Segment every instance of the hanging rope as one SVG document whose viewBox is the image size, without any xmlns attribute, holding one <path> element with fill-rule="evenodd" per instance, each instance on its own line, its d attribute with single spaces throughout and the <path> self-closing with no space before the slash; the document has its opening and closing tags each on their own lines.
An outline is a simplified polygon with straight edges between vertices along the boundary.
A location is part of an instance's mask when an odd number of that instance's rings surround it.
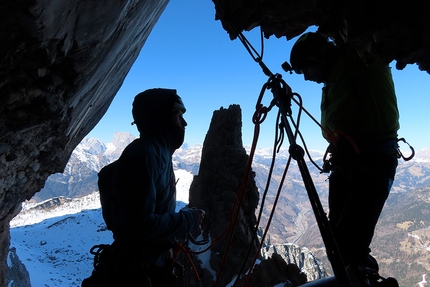
<svg viewBox="0 0 430 287">
<path fill-rule="evenodd" d="M 280 113 L 278 111 L 278 118 L 275 124 L 275 139 L 274 144 L 271 164 L 270 165 L 265 188 L 263 194 L 262 201 L 260 205 L 260 209 L 251 241 L 246 255 L 238 275 L 233 285 L 233 287 L 237 285 L 239 278 L 240 280 L 240 274 L 244 273 L 246 263 L 251 253 L 253 245 L 258 235 L 258 228 L 259 228 L 264 208 L 267 195 L 271 181 L 273 171 L 276 157 L 276 153 L 279 151 L 279 147 L 282 145 L 283 139 L 283 132 L 278 137 L 278 125 Z M 257 253 L 258 255 L 260 251 L 258 249 Z"/>
<path fill-rule="evenodd" d="M 262 101 L 264 93 L 270 86 L 270 80 L 274 75 L 263 62 L 264 43 L 263 36 L 260 27 L 261 49 L 261 56 L 257 51 L 241 32 L 237 33 L 239 39 L 254 61 L 259 64 L 265 75 L 269 76 L 269 81 L 264 85 L 260 93 L 252 120 L 254 124 L 254 136 L 243 180 L 236 195 L 230 214 L 229 224 L 222 233 L 213 240 L 208 247 L 201 251 L 193 251 L 189 249 L 182 248 L 186 253 L 190 261 L 191 259 L 190 254 L 200 254 L 206 252 L 212 248 L 214 244 L 220 240 L 230 232 L 227 245 L 225 250 L 220 268 L 218 272 L 216 281 L 214 287 L 218 286 L 224 268 L 229 254 L 241 209 L 245 196 L 255 152 L 260 132 L 260 126 L 266 118 L 269 111 L 277 104 L 274 98 L 268 107 L 263 106 Z M 276 154 L 280 151 L 284 138 L 284 133 L 279 111 L 276 122 L 275 139 L 272 160 L 267 181 L 263 195 L 257 222 L 249 248 L 240 271 L 233 286 L 235 286 L 244 270 L 249 257 L 252 250 L 253 244 L 257 237 L 258 229 L 262 216 L 274 166 L 276 159 Z M 312 160 L 303 137 L 299 130 L 301 115 L 303 110 L 335 143 L 337 131 L 332 132 L 326 131 L 312 115 L 303 107 L 300 95 L 296 93 L 292 93 L 291 98 L 299 108 L 296 123 L 290 113 L 289 117 L 295 128 L 294 138 L 299 137 L 304 145 L 306 153 L 313 164 L 321 170 L 317 164 Z M 253 268 L 259 255 L 271 224 L 291 160 L 291 155 L 290 155 L 281 180 L 273 206 L 260 243 L 244 282 L 242 286 L 246 286 Z M 278 133 L 279 129 L 282 132 Z"/>
<path fill-rule="evenodd" d="M 252 270 L 261 252 L 261 249 L 263 245 L 268 231 L 272 220 L 274 215 L 274 210 L 275 212 L 276 208 L 285 179 L 291 160 L 291 155 L 290 155 L 287 162 L 278 190 L 268 221 L 262 237 L 261 240 L 260 244 L 256 253 L 249 271 L 244 282 L 242 286 L 245 287 L 247 284 L 251 274 L 252 274 Z"/>
<path fill-rule="evenodd" d="M 234 217 L 232 221 L 232 228 L 226 249 L 223 258 L 220 269 L 218 273 L 216 282 L 214 286 L 218 286 L 221 275 L 227 259 L 234 235 L 234 231 L 238 221 L 241 208 L 245 197 L 246 189 L 252 169 L 252 164 L 259 136 L 260 130 L 260 123 L 256 123 L 254 127 L 254 136 L 253 141 L 248 159 L 247 166 L 246 166 L 244 178 L 240 187 L 238 193 L 236 197 L 236 203 L 234 206 Z M 267 112 L 262 106 L 259 106 L 258 113 L 262 116 L 263 120 L 266 118 Z"/>
<path fill-rule="evenodd" d="M 261 104 L 263 90 L 268 87 L 267 82 L 263 88 L 256 106 L 256 110 L 253 119 L 255 125 L 254 134 L 254 139 L 247 166 L 246 181 L 244 180 L 240 189 L 236 197 L 234 206 L 231 214 L 233 218 L 228 227 L 222 235 L 225 235 L 230 228 L 232 228 L 230 235 L 229 240 L 217 278 L 215 286 L 218 285 L 231 245 L 240 211 L 241 205 L 243 201 L 252 161 L 254 155 L 256 144 L 260 129 L 260 125 L 266 117 L 268 112 L 276 103 L 272 101 L 268 109 Z M 304 145 L 306 153 L 313 164 L 319 169 L 323 171 L 313 160 L 309 153 L 304 139 L 299 130 L 301 116 L 302 110 L 317 124 L 331 143 L 336 146 L 339 134 L 349 141 L 357 153 L 359 152 L 358 148 L 354 141 L 347 135 L 338 131 L 329 131 L 323 128 L 319 122 L 303 107 L 301 98 L 297 93 L 292 93 L 291 98 L 299 107 L 297 122 L 294 122 L 291 113 L 286 115 L 283 109 L 284 119 L 288 116 L 293 124 L 295 131 L 292 136 L 289 130 L 287 135 L 291 142 L 291 138 L 297 139 L 299 136 Z M 271 211 L 270 216 L 259 246 L 247 275 L 243 283 L 243 287 L 247 285 L 256 261 L 260 253 L 269 229 L 291 160 L 291 152 L 280 183 L 278 187 L 278 191 Z M 241 32 L 237 33 L 239 39 L 242 43 L 255 62 L 259 64 L 265 74 L 270 78 L 274 76 L 263 62 L 264 40 L 261 44 L 262 48 L 261 57 L 251 44 Z M 244 269 L 251 252 L 258 230 L 266 198 L 270 183 L 270 178 L 268 178 L 260 207 L 260 211 L 248 252 L 233 286 L 235 286 Z M 276 156 L 276 151 L 279 151 L 283 140 L 284 132 L 280 136 L 275 136 L 275 142 L 280 144 L 274 145 L 272 161 L 269 176 L 271 176 Z M 317 196 L 313 198 L 309 195 L 313 207 L 315 206 L 320 208 L 314 208 L 317 217 L 316 209 L 320 212 L 324 213 Z M 406 158 L 399 152 L 399 153 L 406 161 L 413 157 L 414 152 L 411 147 L 412 155 L 410 158 Z M 305 186 L 313 185 L 310 178 L 309 181 L 305 182 Z M 320 230 L 324 229 L 325 225 L 323 225 L 318 221 Z M 319 214 L 319 217 L 325 218 L 325 214 Z M 282 120 L 279 128 L 282 130 Z M 276 123 L 279 123 L 279 114 Z M 260 25 L 260 37 L 262 35 Z M 299 162 L 304 165 L 303 161 Z"/>
<path fill-rule="evenodd" d="M 229 224 L 221 234 L 214 239 L 208 247 L 201 251 L 193 251 L 189 249 L 183 249 L 187 254 L 190 261 L 190 254 L 200 254 L 206 252 L 212 248 L 214 244 L 220 240 L 230 232 L 227 245 L 225 250 L 220 268 L 218 272 L 216 281 L 214 287 L 218 286 L 223 271 L 225 267 L 234 236 L 234 231 L 237 225 L 241 209 L 245 196 L 247 185 L 252 168 L 252 164 L 260 132 L 260 126 L 266 118 L 270 110 L 277 104 L 275 99 L 272 100 L 268 108 L 261 103 L 265 92 L 271 85 L 271 79 L 263 85 L 256 105 L 256 109 L 252 119 L 254 125 L 254 135 L 249 157 L 247 163 L 243 180 L 234 201 L 230 215 Z M 233 286 L 237 286 L 236 285 L 240 276 L 244 270 L 252 249 L 253 243 L 257 237 L 258 229 L 262 216 L 273 170 L 274 164 L 276 160 L 276 155 L 279 151 L 283 143 L 284 135 L 280 118 L 280 112 L 278 112 L 278 116 L 276 121 L 275 140 L 273 151 L 272 161 L 261 204 L 257 222 L 247 254 L 237 278 Z M 283 177 L 278 189 L 274 205 L 273 205 L 269 219 L 266 225 L 263 237 L 251 265 L 243 286 L 247 284 L 250 275 L 257 258 L 261 252 L 262 245 L 269 229 L 283 185 L 284 180 L 291 161 L 291 156 L 289 156 L 288 163 L 285 169 Z M 299 108 L 299 110 L 296 123 L 290 114 L 289 116 L 295 128 L 294 136 L 297 138 L 299 136 L 304 144 L 305 142 L 299 130 L 300 121 L 302 110 L 308 115 L 322 128 L 306 109 L 304 109 L 302 103 L 300 95 L 294 93 L 293 95 L 299 99 L 293 99 Z M 257 53 L 247 41 L 244 37 L 242 42 L 246 43 L 247 49 L 250 53 Z M 266 67 L 260 57 L 254 58 L 262 67 Z M 307 149 L 305 149 L 310 159 L 311 158 Z M 267 68 L 268 73 L 272 74 Z"/>
<path fill-rule="evenodd" d="M 241 207 L 245 196 L 246 189 L 250 174 L 252 169 L 251 168 L 259 136 L 260 130 L 260 123 L 263 122 L 267 115 L 268 109 L 262 106 L 259 106 L 254 116 L 253 120 L 256 124 L 254 130 L 254 137 L 245 171 L 244 177 L 242 181 L 241 185 L 235 198 L 230 215 L 229 225 L 225 229 L 219 236 L 214 239 L 208 247 L 201 251 L 194 251 L 187 249 L 183 248 L 182 250 L 186 253 L 188 258 L 190 259 L 189 254 L 200 254 L 206 252 L 212 248 L 215 243 L 223 238 L 229 231 L 231 232 L 225 252 L 223 258 L 222 262 L 221 267 L 217 275 L 217 280 L 214 286 L 217 286 L 221 277 L 222 271 L 225 265 L 231 245 L 235 227 L 236 227 L 240 212 Z"/>
</svg>

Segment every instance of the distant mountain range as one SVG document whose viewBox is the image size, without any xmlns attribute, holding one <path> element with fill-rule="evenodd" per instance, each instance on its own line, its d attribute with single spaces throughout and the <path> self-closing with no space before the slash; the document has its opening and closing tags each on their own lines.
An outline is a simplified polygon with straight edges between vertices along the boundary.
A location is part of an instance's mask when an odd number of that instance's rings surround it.
<svg viewBox="0 0 430 287">
<path fill-rule="evenodd" d="M 378 256 L 378 260 L 385 275 L 397 277 L 401 273 L 401 286 L 415 286 L 423 274 L 430 273 L 430 257 L 425 246 L 430 246 L 430 217 L 427 213 L 430 194 L 430 147 L 416 152 L 415 158 L 407 162 L 400 159 L 394 186 L 379 224 L 373 243 L 373 253 Z M 97 173 L 102 167 L 118 158 L 123 150 L 135 137 L 128 133 L 116 132 L 112 143 L 103 143 L 93 138 L 85 138 L 73 152 L 63 174 L 55 174 L 50 177 L 42 190 L 33 197 L 32 201 L 40 201 L 59 196 L 72 198 L 85 196 L 97 190 Z M 318 256 L 325 257 L 324 248 L 297 164 L 293 159 L 290 165 L 280 196 L 273 220 L 269 230 L 271 244 L 293 243 L 310 248 Z M 202 145 L 191 146 L 183 145 L 173 156 L 175 172 L 185 172 L 179 177 L 179 184 L 189 185 L 193 175 L 198 174 Z M 263 217 L 260 225 L 265 228 L 274 203 L 274 199 L 289 156 L 287 149 L 283 148 L 277 153 L 263 211 Z M 273 153 L 270 149 L 258 149 L 254 155 L 253 168 L 256 175 L 255 180 L 261 196 L 266 187 Z M 306 158 L 310 173 L 323 205 L 327 209 L 327 197 L 328 189 L 327 174 L 323 174 Z M 322 165 L 323 151 L 310 151 L 312 158 L 320 167 Z M 327 260 L 324 265 L 330 265 Z"/>
<path fill-rule="evenodd" d="M 112 143 L 104 143 L 94 138 L 85 138 L 74 150 L 63 173 L 54 174 L 49 177 L 43 189 L 34 196 L 32 200 L 39 202 L 56 196 L 75 197 L 83 196 L 98 190 L 97 183 L 97 173 L 102 167 L 118 158 L 126 146 L 137 137 L 128 133 L 122 132 L 116 132 Z M 421 187 L 430 186 L 430 147 L 417 152 L 415 158 L 408 162 L 400 160 L 394 186 L 392 192 L 399 193 Z M 175 152 L 173 157 L 175 168 L 185 170 L 195 175 L 198 175 L 202 145 L 189 146 L 185 144 Z M 260 191 L 265 189 L 267 176 L 272 157 L 272 149 L 265 148 L 256 150 L 254 158 L 253 168 L 256 173 L 256 181 Z M 299 186 L 303 186 L 301 176 L 294 159 L 288 172 L 286 190 L 295 190 Z M 274 166 L 273 179 L 275 183 L 279 181 L 289 156 L 287 148 L 282 148 L 277 155 L 277 160 Z M 309 163 L 309 169 L 318 191 L 324 197 L 327 191 L 327 174 L 320 174 L 319 170 Z M 321 167 L 324 151 L 310 151 L 310 155 L 317 164 Z"/>
</svg>

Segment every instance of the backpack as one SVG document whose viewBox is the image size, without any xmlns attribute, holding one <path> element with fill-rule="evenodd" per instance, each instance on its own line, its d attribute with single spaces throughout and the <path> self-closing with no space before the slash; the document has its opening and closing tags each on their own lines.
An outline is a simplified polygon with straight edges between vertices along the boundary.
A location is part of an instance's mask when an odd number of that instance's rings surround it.
<svg viewBox="0 0 430 287">
<path fill-rule="evenodd" d="M 115 183 L 115 178 L 116 170 L 118 162 L 115 161 L 103 167 L 98 174 L 98 185 L 99 189 L 100 199 L 102 210 L 102 215 L 107 227 L 107 229 L 112 231 L 113 225 L 113 209 L 112 202 L 113 194 Z"/>
<path fill-rule="evenodd" d="M 94 257 L 94 268 L 90 277 L 86 278 L 82 281 L 82 287 L 106 287 L 129 286 L 152 287 L 168 287 L 183 286 L 183 267 L 179 264 L 167 264 L 164 270 L 157 267 L 152 267 L 143 261 L 139 253 L 133 254 L 134 250 L 124 250 L 120 248 L 115 244 L 102 244 L 96 245 L 91 248 L 90 252 Z M 114 214 L 113 201 L 113 195 L 116 184 L 116 171 L 119 161 L 115 161 L 102 168 L 98 174 L 98 184 L 103 218 L 106 224 L 107 229 L 112 231 Z M 172 273 L 175 269 L 175 274 Z"/>
</svg>

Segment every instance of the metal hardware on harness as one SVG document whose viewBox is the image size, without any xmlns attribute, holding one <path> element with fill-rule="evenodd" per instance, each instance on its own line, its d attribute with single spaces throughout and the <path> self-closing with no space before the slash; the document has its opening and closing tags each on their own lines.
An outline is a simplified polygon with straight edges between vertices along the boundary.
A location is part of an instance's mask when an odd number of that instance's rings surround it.
<svg viewBox="0 0 430 287">
<path fill-rule="evenodd" d="M 407 142 L 406 141 L 404 138 L 401 138 L 397 140 L 397 142 L 401 141 L 408 145 L 411 150 L 411 155 L 408 157 L 404 157 L 404 156 L 400 150 L 399 146 L 397 149 L 399 156 L 403 158 L 403 160 L 407 161 L 411 160 L 414 156 L 415 155 L 415 151 L 413 147 Z"/>
</svg>

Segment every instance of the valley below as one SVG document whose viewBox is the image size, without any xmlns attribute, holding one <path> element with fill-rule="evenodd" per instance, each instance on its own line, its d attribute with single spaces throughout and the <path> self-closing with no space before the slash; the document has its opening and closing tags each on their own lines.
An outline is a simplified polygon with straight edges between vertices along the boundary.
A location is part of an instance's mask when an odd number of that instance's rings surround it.
<svg viewBox="0 0 430 287">
<path fill-rule="evenodd" d="M 430 273 L 430 148 L 416 152 L 415 158 L 410 161 L 399 160 L 395 183 L 379 221 L 371 248 L 380 265 L 380 274 L 385 277 L 393 276 L 397 279 L 401 287 L 417 286 L 425 274 Z M 296 163 L 292 161 L 289 167 L 285 181 L 280 183 L 289 155 L 287 149 L 281 149 L 276 157 L 276 161 L 272 163 L 272 152 L 268 149 L 256 150 L 253 163 L 256 184 L 260 192 L 260 204 L 256 211 L 257 218 L 261 210 L 260 228 L 269 229 L 267 240 L 270 244 L 293 243 L 310 249 L 323 263 L 328 273 L 332 272 L 315 218 L 302 178 Z M 117 158 L 124 147 L 135 138 L 127 133 L 116 133 L 112 143 L 104 144 L 95 139 L 86 139 L 76 148 L 63 174 L 52 175 L 48 180 L 44 189 L 33 198 L 33 202 L 45 200 L 56 196 L 72 197 L 82 197 L 97 190 L 97 173 L 101 167 Z M 188 178 L 180 177 L 179 182 L 185 186 L 191 183 L 193 175 L 198 174 L 202 145 L 190 146 L 185 145 L 173 155 L 174 167 L 176 172 L 180 170 L 191 174 Z M 309 170 L 324 209 L 327 210 L 328 183 L 328 174 L 322 173 L 307 159 Z M 310 155 L 317 165 L 322 166 L 323 151 L 311 151 Z M 268 185 L 269 170 L 273 164 L 273 171 Z M 272 215 L 271 224 L 267 225 Z M 279 191 L 279 196 L 274 206 Z"/>
</svg>

